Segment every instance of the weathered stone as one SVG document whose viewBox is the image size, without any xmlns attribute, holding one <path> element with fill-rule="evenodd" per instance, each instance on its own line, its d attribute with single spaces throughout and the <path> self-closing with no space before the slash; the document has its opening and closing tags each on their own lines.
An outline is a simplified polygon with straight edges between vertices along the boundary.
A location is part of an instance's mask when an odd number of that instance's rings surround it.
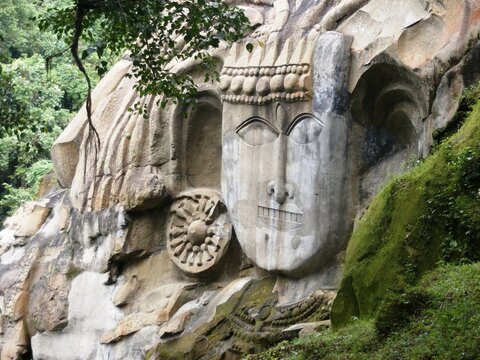
<svg viewBox="0 0 480 360">
<path fill-rule="evenodd" d="M 0 335 L 3 335 L 5 332 L 6 319 L 5 315 L 1 314 L 0 315 Z"/>
<path fill-rule="evenodd" d="M 161 324 L 168 320 L 169 314 L 168 310 L 164 309 L 160 309 L 152 313 L 137 313 L 131 314 L 122 319 L 117 327 L 113 330 L 102 335 L 100 339 L 100 343 L 107 344 L 113 342 L 119 341 L 123 337 L 131 334 L 140 330 L 145 327 L 152 325 L 156 325 Z"/>
<path fill-rule="evenodd" d="M 307 337 L 320 331 L 328 328 L 332 325 L 330 320 L 325 320 L 323 321 L 307 323 L 302 323 L 293 325 L 282 331 L 289 336 L 297 336 L 301 338 Z"/>
<path fill-rule="evenodd" d="M 126 76 L 133 66 L 128 53 L 102 80 L 93 93 L 93 121 L 100 138 L 100 147 L 94 152 L 84 106 L 55 143 L 51 155 L 60 185 L 69 189 L 50 193 L 44 200 L 22 207 L 0 233 L 0 337 L 1 359 L 18 359 L 27 352 L 37 359 L 143 359 L 151 347 L 150 358 L 239 358 L 244 354 L 259 351 L 281 340 L 306 335 L 326 327 L 341 274 L 344 250 L 354 224 L 373 196 L 387 180 L 430 151 L 433 134 L 449 128 L 463 89 L 475 82 L 480 73 L 478 37 L 480 18 L 478 1 L 374 0 L 310 1 L 267 0 L 227 0 L 245 11 L 253 30 L 249 37 L 210 52 L 218 61 L 220 83 L 205 83 L 199 60 L 171 61 L 169 71 L 191 76 L 198 88 L 196 104 L 187 108 L 177 103 L 161 108 L 157 97 L 140 98 L 134 86 L 136 79 Z M 136 103 L 149 109 L 149 119 L 127 110 Z M 183 38 L 176 42 L 178 50 L 187 45 Z"/>
<path fill-rule="evenodd" d="M 14 235 L 18 237 L 28 237 L 34 235 L 38 231 L 45 221 L 49 214 L 51 209 L 47 207 L 45 203 L 40 201 L 33 202 L 29 202 L 24 204 L 10 217 L 4 223 L 5 227 L 14 231 Z"/>
<path fill-rule="evenodd" d="M 120 307 L 127 304 L 129 300 L 133 298 L 137 291 L 139 286 L 138 278 L 134 275 L 124 284 L 118 289 L 113 299 L 114 306 Z"/>
<path fill-rule="evenodd" d="M 347 219 L 351 218 L 351 212 L 348 202 L 349 184 L 346 159 L 349 118 L 347 111 L 346 83 L 348 78 L 350 39 L 338 33 L 326 33 L 317 40 L 317 49 L 313 58 L 315 71 L 315 90 L 313 103 L 299 100 L 288 105 L 279 102 L 271 106 L 247 109 L 241 106 L 226 104 L 224 109 L 223 192 L 226 196 L 226 204 L 232 214 L 232 218 L 240 244 L 247 255 L 261 268 L 301 276 L 326 265 L 318 258 L 330 259 L 345 246 L 350 227 Z M 332 241 L 334 232 L 336 241 Z"/>
<path fill-rule="evenodd" d="M 167 195 L 165 184 L 161 175 L 153 174 L 148 174 L 142 169 L 135 168 L 130 170 L 128 170 L 125 179 L 124 191 L 119 195 L 120 202 L 124 207 L 126 211 L 139 211 L 149 209 L 160 205 L 166 199 Z"/>
<path fill-rule="evenodd" d="M 29 294 L 27 291 L 23 291 L 18 294 L 17 295 L 14 301 L 15 306 L 14 304 L 13 319 L 14 321 L 18 321 L 20 319 L 24 316 L 26 311 L 29 298 Z"/>
<path fill-rule="evenodd" d="M 68 309 L 69 305 L 68 298 L 68 294 L 70 290 L 70 282 L 66 274 L 62 274 L 54 270 L 48 271 L 47 268 L 53 269 L 52 262 L 46 266 L 42 267 L 43 273 L 41 277 L 35 281 L 30 291 L 30 300 L 28 306 L 28 320 L 35 325 L 35 330 L 40 332 L 47 331 L 58 331 L 66 327 L 68 323 Z M 59 258 L 68 256 L 68 252 L 63 252 L 57 255 Z"/>
<path fill-rule="evenodd" d="M 47 195 L 51 192 L 58 188 L 58 182 L 53 171 L 51 171 L 45 175 L 41 180 L 39 186 L 39 188 L 36 195 L 37 198 L 41 198 Z"/>
<path fill-rule="evenodd" d="M 70 123 L 53 145 L 52 152 L 52 159 L 54 166 L 55 174 L 61 186 L 65 188 L 71 187 L 79 161 L 79 151 L 87 121 L 86 109 L 85 104 L 78 114 Z M 96 119 L 100 118 L 105 108 L 105 102 L 110 99 L 115 90 L 124 76 L 130 70 L 131 64 L 129 61 L 122 60 L 115 65 L 110 71 L 108 76 L 104 77 L 94 90 L 92 94 L 92 111 Z M 100 131 L 100 126 L 95 126 Z"/>
<path fill-rule="evenodd" d="M 229 246 L 232 235 L 232 226 L 226 212 L 226 207 L 217 191 L 197 190 L 182 194 L 172 206 L 169 221 L 167 239 L 167 246 L 171 260 L 182 270 L 193 275 L 204 275 L 213 271 L 224 258 Z"/>
<path fill-rule="evenodd" d="M 17 360 L 21 358 L 21 356 L 27 353 L 30 342 L 24 321 L 20 321 L 15 323 L 13 331 L 13 334 L 3 346 L 0 350 L 1 351 L 0 356 L 0 360 Z"/>
<path fill-rule="evenodd" d="M 135 310 L 122 319 L 115 329 L 102 335 L 101 340 L 102 343 L 109 343 L 118 341 L 123 337 L 139 331 L 143 328 L 153 325 L 160 325 L 169 320 L 172 316 L 183 304 L 189 298 L 187 293 L 190 287 L 179 284 L 174 284 L 169 286 L 167 285 L 161 287 L 157 290 L 147 295 L 144 299 L 146 306 L 131 306 L 124 310 Z M 128 288 L 137 282 L 137 290 L 138 288 L 138 280 L 130 281 L 136 277 L 132 277 L 129 281 L 131 285 L 126 284 Z M 118 291 L 122 293 L 123 287 Z M 163 297 L 164 301 L 160 301 Z"/>
<path fill-rule="evenodd" d="M 59 226 L 61 231 L 65 231 L 69 230 L 71 219 L 69 209 L 68 209 L 64 206 L 62 206 L 59 211 L 60 211 L 59 220 Z"/>
<path fill-rule="evenodd" d="M 99 339 L 104 332 L 114 328 L 122 316 L 120 312 L 111 302 L 112 294 L 115 288 L 103 285 L 106 279 L 106 275 L 89 272 L 84 272 L 75 278 L 72 283 L 68 299 L 69 304 L 68 319 L 68 325 L 60 332 L 49 332 L 39 333 L 32 337 L 32 350 L 36 357 L 52 359 L 95 359 L 101 356 L 102 351 L 100 346 Z M 55 344 L 61 342 L 63 351 L 59 352 Z"/>
</svg>

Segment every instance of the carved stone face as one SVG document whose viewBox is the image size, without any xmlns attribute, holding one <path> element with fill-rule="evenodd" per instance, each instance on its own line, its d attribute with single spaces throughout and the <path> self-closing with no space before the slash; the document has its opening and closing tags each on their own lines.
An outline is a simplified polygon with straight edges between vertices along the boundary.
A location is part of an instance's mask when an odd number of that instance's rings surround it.
<svg viewBox="0 0 480 360">
<path fill-rule="evenodd" d="M 224 104 L 222 190 L 228 208 L 240 243 L 247 256 L 263 269 L 298 276 L 328 265 L 344 244 L 345 234 L 349 229 L 348 220 L 347 161 L 348 116 L 342 115 L 335 103 L 342 95 L 334 92 L 342 92 L 342 74 L 323 79 L 332 68 L 332 59 L 319 59 L 320 65 L 325 60 L 330 60 L 329 69 L 319 72 L 322 82 L 319 97 L 312 102 L 308 101 L 286 102 L 278 101 L 263 105 Z"/>
</svg>

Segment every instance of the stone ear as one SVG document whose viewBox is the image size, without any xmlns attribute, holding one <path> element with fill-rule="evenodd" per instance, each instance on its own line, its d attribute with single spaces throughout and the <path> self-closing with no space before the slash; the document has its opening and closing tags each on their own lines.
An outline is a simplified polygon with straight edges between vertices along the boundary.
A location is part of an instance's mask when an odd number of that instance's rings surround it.
<svg viewBox="0 0 480 360">
<path fill-rule="evenodd" d="M 183 177 L 182 180 L 176 181 L 175 186 L 178 191 L 183 191 L 188 188 L 193 187 L 199 188 L 204 187 L 216 189 L 220 188 L 221 170 L 222 118 L 222 105 L 216 93 L 205 87 L 199 91 L 196 103 L 189 108 L 186 117 L 184 108 L 180 105 L 175 109 L 170 122 L 171 146 L 170 151 L 175 161 L 171 162 L 171 172 Z"/>
<path fill-rule="evenodd" d="M 424 130 L 423 120 L 428 113 L 428 96 L 424 85 L 415 73 L 399 64 L 394 60 L 384 55 L 374 60 L 369 69 L 364 72 L 352 94 L 352 109 L 354 132 L 360 135 L 354 139 L 357 148 L 356 152 L 360 154 L 358 166 L 359 171 L 367 179 L 366 184 L 372 179 L 380 183 L 393 173 L 400 173 L 410 160 L 415 159 L 420 155 L 419 142 Z M 375 192 L 374 186 L 364 185 L 368 187 L 362 191 L 366 194 Z"/>
</svg>

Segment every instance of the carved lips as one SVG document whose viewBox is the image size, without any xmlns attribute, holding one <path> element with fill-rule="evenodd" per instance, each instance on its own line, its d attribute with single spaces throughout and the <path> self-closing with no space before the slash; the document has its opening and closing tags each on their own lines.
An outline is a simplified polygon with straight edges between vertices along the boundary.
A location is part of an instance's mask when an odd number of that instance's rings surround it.
<svg viewBox="0 0 480 360">
<path fill-rule="evenodd" d="M 280 209 L 271 207 L 267 205 L 258 205 L 257 210 L 257 217 L 260 222 L 265 225 L 269 227 L 281 230 L 290 230 L 298 228 L 302 226 L 303 213 L 296 205 L 292 204 L 286 204 L 284 209 Z"/>
</svg>

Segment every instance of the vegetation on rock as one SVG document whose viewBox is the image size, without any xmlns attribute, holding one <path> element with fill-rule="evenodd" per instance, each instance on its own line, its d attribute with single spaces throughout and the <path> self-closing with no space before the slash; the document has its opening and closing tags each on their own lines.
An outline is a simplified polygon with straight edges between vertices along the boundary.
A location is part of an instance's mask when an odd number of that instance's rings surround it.
<svg viewBox="0 0 480 360">
<path fill-rule="evenodd" d="M 0 191 L 0 221 L 15 210 L 21 202 L 33 199 L 36 194 L 38 186 L 43 176 L 52 169 L 50 158 L 50 149 L 54 141 L 79 108 L 84 101 L 87 87 L 83 78 L 67 54 L 57 58 L 51 63 L 50 72 L 46 71 L 46 59 L 64 47 L 65 43 L 57 39 L 53 32 L 41 32 L 38 28 L 38 22 L 31 19 L 46 10 L 24 0 L 5 0 L 0 5 Z M 90 59 L 86 65 L 95 84 L 99 77 L 92 71 L 99 62 L 98 57 Z"/>
<path fill-rule="evenodd" d="M 219 359 L 221 355 L 217 349 L 223 340 L 233 345 L 235 341 L 234 328 L 232 321 L 232 316 L 244 306 L 255 307 L 259 307 L 273 301 L 272 291 L 274 284 L 274 278 L 265 278 L 260 280 L 255 280 L 229 298 L 226 302 L 217 307 L 213 319 L 203 324 L 194 332 L 168 342 L 157 344 L 148 351 L 146 355 L 146 359 L 151 360 L 156 359 L 169 360 L 192 359 L 204 358 L 213 359 Z M 258 338 L 259 342 L 257 348 L 265 349 L 268 348 L 268 342 Z"/>
<path fill-rule="evenodd" d="M 462 265 L 446 264 L 425 275 L 417 286 L 409 287 L 403 292 L 385 301 L 374 318 L 366 320 L 356 319 L 338 331 L 326 330 L 302 339 L 282 343 L 262 354 L 247 357 L 252 360 L 289 359 L 361 360 L 418 359 L 478 359 L 480 355 L 480 339 L 477 332 L 480 327 L 480 284 L 478 280 L 480 272 L 480 263 Z"/>
<path fill-rule="evenodd" d="M 43 162 L 50 159 L 50 147 L 87 97 L 87 111 L 89 107 L 90 90 L 115 59 L 127 49 L 134 64 L 132 75 L 138 79 L 137 89 L 141 95 L 166 95 L 160 99 L 187 102 L 192 101 L 197 89 L 190 76 L 181 72 L 171 73 L 165 66 L 174 59 L 178 61 L 194 59 L 207 80 L 218 77 L 217 66 L 210 50 L 219 46 L 222 40 L 233 41 L 241 38 L 247 27 L 247 19 L 239 8 L 227 6 L 222 0 L 208 1 L 177 1 L 83 0 L 79 1 L 39 0 L 32 2 L 24 0 L 4 0 L 0 5 L 0 221 L 13 212 L 19 204 L 34 197 L 42 175 L 52 169 Z M 72 59 L 69 50 L 75 55 Z M 75 64 L 80 66 L 81 74 Z M 33 179 L 33 173 L 38 175 Z"/>
<path fill-rule="evenodd" d="M 88 78 L 83 68 L 82 60 L 94 52 L 100 57 L 106 52 L 119 54 L 127 50 L 133 62 L 132 74 L 137 80 L 136 88 L 141 96 L 150 95 L 164 95 L 163 105 L 166 99 L 186 103 L 194 101 L 197 87 L 190 76 L 181 72 L 173 72 L 166 66 L 174 60 L 179 61 L 194 59 L 207 80 L 218 77 L 217 65 L 211 53 L 211 48 L 218 48 L 222 40 L 232 42 L 242 38 L 247 28 L 248 21 L 241 9 L 229 6 L 222 0 L 177 0 L 169 1 L 145 0 L 140 2 L 135 0 L 43 0 L 46 9 L 40 21 L 41 28 L 50 28 L 61 38 L 66 40 L 77 65 Z M 97 69 L 100 75 L 106 71 L 107 62 L 101 62 Z M 79 54 L 79 41 L 87 44 L 87 48 Z"/>
<path fill-rule="evenodd" d="M 344 278 L 333 308 L 332 320 L 336 328 L 348 323 L 353 317 L 370 318 L 378 312 L 379 304 L 389 295 L 401 292 L 410 284 L 414 284 L 424 273 L 435 268 L 440 261 L 456 263 L 464 261 L 480 261 L 480 103 L 477 96 L 476 105 L 460 130 L 451 137 L 443 141 L 432 155 L 410 172 L 392 180 L 376 197 L 359 223 L 348 245 Z M 476 90 L 469 89 L 467 93 L 469 97 L 478 94 L 478 84 Z"/>
</svg>

